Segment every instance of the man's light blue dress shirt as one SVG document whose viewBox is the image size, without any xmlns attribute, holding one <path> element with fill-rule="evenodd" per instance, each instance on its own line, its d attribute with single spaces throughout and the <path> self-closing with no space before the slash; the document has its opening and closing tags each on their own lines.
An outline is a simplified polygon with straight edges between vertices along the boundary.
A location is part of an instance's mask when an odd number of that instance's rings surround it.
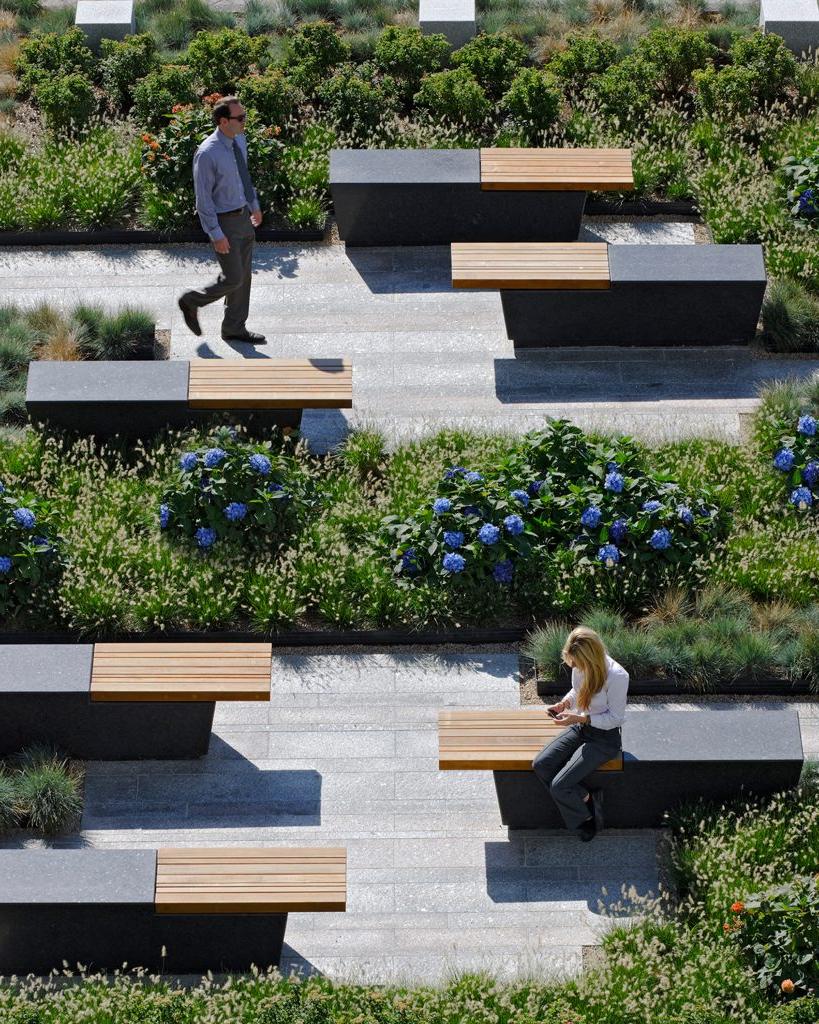
<svg viewBox="0 0 819 1024">
<path fill-rule="evenodd" d="M 259 202 L 254 188 L 251 201 L 246 197 L 233 149 L 233 140 L 228 137 L 217 127 L 200 145 L 196 151 L 193 162 L 193 173 L 197 212 L 204 230 L 213 242 L 222 238 L 224 234 L 218 222 L 217 214 L 237 209 L 249 204 L 252 211 L 259 209 Z M 235 138 L 247 162 L 247 145 L 245 136 L 243 132 Z"/>
</svg>

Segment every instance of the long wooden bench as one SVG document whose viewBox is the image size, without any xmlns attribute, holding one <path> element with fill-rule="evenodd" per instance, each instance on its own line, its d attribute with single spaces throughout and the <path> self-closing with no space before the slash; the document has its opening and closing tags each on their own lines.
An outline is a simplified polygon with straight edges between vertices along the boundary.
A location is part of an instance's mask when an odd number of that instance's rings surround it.
<svg viewBox="0 0 819 1024">
<path fill-rule="evenodd" d="M 139 967 L 176 973 L 245 971 L 279 964 L 288 913 L 346 910 L 346 849 L 314 847 L 308 848 L 200 848 L 141 850 L 0 850 L 0 974 L 45 974 L 67 962 L 73 968 L 80 962 L 92 971 Z"/>
<path fill-rule="evenodd" d="M 798 715 L 791 711 L 720 710 L 672 711 L 652 710 L 629 710 L 623 729 L 623 755 L 593 774 L 593 784 L 603 790 L 606 824 L 618 828 L 659 827 L 668 811 L 685 802 L 699 798 L 724 802 L 746 792 L 767 795 L 797 785 L 802 768 L 803 756 Z M 532 770 L 532 758 L 563 729 L 540 708 L 483 711 L 443 710 L 439 711 L 439 769 L 447 771 L 492 770 L 503 824 L 511 828 L 558 828 L 563 825 L 553 801 Z"/>
<path fill-rule="evenodd" d="M 268 643 L 99 643 L 81 644 L 0 645 L 0 756 L 11 754 L 37 741 L 54 745 L 66 754 L 81 759 L 116 760 L 150 758 L 189 758 L 203 756 L 208 750 L 216 701 L 269 701 L 273 646 Z"/>
<path fill-rule="evenodd" d="M 33 361 L 29 367 L 26 404 L 31 419 L 57 428 L 104 436 L 117 433 L 150 435 L 166 427 L 178 428 L 205 423 L 221 410 L 253 424 L 299 428 L 304 409 L 352 408 L 352 366 L 349 360 L 340 359 L 202 359 L 190 361 Z"/>
<path fill-rule="evenodd" d="M 633 183 L 631 151 L 622 149 L 482 149 L 462 150 L 331 150 L 330 185 L 340 236 L 348 245 L 378 245 L 445 244 L 456 242 L 576 241 L 588 191 L 598 190 L 632 191 Z"/>
<path fill-rule="evenodd" d="M 758 245 L 608 245 L 604 243 L 454 243 L 451 247 L 452 286 L 457 289 L 499 289 L 508 337 L 521 347 L 576 345 L 632 345 L 636 346 L 745 344 L 753 341 L 767 283 L 762 248 Z"/>
</svg>

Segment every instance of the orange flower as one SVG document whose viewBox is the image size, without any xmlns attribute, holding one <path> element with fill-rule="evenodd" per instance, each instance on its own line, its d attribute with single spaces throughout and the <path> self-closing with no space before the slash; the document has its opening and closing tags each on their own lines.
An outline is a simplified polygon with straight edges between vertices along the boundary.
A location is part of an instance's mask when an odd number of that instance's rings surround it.
<svg viewBox="0 0 819 1024">
<path fill-rule="evenodd" d="M 151 135 L 147 133 L 143 133 L 141 137 L 142 141 L 148 143 L 150 143 L 152 139 Z"/>
<path fill-rule="evenodd" d="M 159 150 L 159 143 L 155 141 L 153 141 L 148 144 L 151 150 L 155 151 Z"/>
<path fill-rule="evenodd" d="M 273 130 L 273 134 L 277 136 L 281 134 L 281 129 L 279 126 L 275 126 Z"/>
<path fill-rule="evenodd" d="M 727 922 L 726 921 L 723 925 L 723 930 L 726 934 L 727 933 L 731 931 L 731 925 Z"/>
<path fill-rule="evenodd" d="M 795 986 L 794 982 L 790 979 L 786 979 L 782 981 L 781 986 L 780 986 L 783 993 L 790 995 L 795 991 Z"/>
<path fill-rule="evenodd" d="M 731 911 L 734 913 L 741 913 L 745 908 L 744 903 L 740 901 L 735 901 L 731 906 Z"/>
</svg>

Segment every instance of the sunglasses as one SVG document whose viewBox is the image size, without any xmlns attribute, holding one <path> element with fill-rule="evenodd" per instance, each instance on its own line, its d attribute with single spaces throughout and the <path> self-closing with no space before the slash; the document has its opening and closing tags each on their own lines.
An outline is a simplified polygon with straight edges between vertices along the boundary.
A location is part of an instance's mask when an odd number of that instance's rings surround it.
<svg viewBox="0 0 819 1024">
<path fill-rule="evenodd" d="M 247 114 L 243 113 L 242 115 L 237 115 L 229 116 L 228 120 L 229 119 L 236 120 L 240 122 L 245 122 Z"/>
</svg>

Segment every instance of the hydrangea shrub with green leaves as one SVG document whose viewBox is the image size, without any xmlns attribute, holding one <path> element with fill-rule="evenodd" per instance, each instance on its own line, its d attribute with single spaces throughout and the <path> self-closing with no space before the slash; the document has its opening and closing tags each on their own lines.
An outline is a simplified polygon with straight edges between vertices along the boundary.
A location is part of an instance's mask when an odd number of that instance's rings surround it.
<svg viewBox="0 0 819 1024">
<path fill-rule="evenodd" d="M 169 534 L 191 539 L 201 551 L 207 551 L 222 540 L 233 540 L 254 545 L 277 544 L 285 539 L 314 503 L 315 498 L 307 472 L 287 449 L 287 438 L 278 451 L 271 442 L 253 443 L 241 438 L 233 428 L 222 428 L 215 433 L 206 446 L 181 452 L 175 479 L 165 492 L 158 510 L 158 527 Z"/>
<path fill-rule="evenodd" d="M 804 413 L 798 419 L 794 433 L 781 436 L 780 445 L 773 457 L 773 466 L 783 474 L 789 489 L 789 503 L 800 512 L 808 512 L 816 508 L 819 503 L 819 436 L 817 428 L 817 419 L 809 413 Z"/>
<path fill-rule="evenodd" d="M 435 577 L 444 584 L 455 580 L 461 585 L 511 584 L 525 563 L 568 552 L 585 571 L 617 578 L 627 574 L 650 586 L 681 572 L 690 574 L 694 566 L 727 531 L 727 515 L 705 490 L 688 496 L 667 473 L 646 471 L 640 450 L 628 437 L 607 443 L 594 443 L 568 421 L 550 420 L 544 430 L 530 433 L 496 470 L 486 475 L 459 465 L 447 469 L 435 495 L 408 520 L 390 516 L 384 520 L 395 576 L 406 584 Z"/>
<path fill-rule="evenodd" d="M 30 494 L 11 495 L 0 482 L 0 615 L 5 619 L 24 609 L 33 611 L 47 601 L 50 583 L 54 581 L 62 566 L 59 550 L 60 546 L 55 513 L 47 502 Z"/>
</svg>

